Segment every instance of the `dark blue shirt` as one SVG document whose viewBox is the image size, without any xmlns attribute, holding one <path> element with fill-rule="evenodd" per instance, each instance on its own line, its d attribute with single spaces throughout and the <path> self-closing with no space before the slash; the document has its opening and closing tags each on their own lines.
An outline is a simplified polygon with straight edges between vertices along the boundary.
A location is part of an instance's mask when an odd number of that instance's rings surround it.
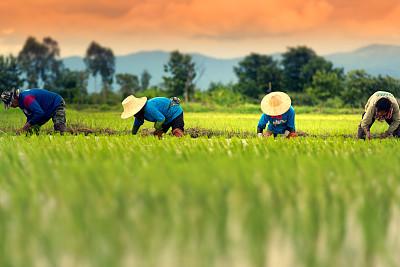
<svg viewBox="0 0 400 267">
<path fill-rule="evenodd" d="M 144 119 L 151 122 L 164 122 L 164 124 L 168 124 L 181 114 L 184 112 L 180 105 L 172 105 L 170 98 L 160 97 L 156 97 L 148 100 L 144 108 Z M 144 120 L 135 117 L 134 125 L 138 127 L 144 124 Z"/>
<path fill-rule="evenodd" d="M 275 134 L 284 134 L 286 130 L 293 131 L 295 131 L 295 112 L 293 108 L 294 107 L 290 107 L 288 111 L 285 113 L 281 115 L 277 116 L 271 116 L 264 114 L 261 117 L 258 124 L 258 129 L 264 130 L 265 129 L 267 124 L 268 124 L 268 130 L 274 133 Z"/>
<path fill-rule="evenodd" d="M 42 124 L 46 122 L 50 119 L 57 108 L 62 102 L 62 97 L 55 93 L 42 89 L 29 89 L 21 92 L 19 96 L 19 106 L 23 111 L 27 118 L 27 122 L 31 125 Z"/>
</svg>

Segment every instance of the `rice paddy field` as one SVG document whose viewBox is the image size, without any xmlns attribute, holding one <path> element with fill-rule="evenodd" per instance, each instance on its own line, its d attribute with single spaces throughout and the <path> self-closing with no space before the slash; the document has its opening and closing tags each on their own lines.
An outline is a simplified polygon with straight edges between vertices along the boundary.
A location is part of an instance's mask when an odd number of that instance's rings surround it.
<svg viewBox="0 0 400 267">
<path fill-rule="evenodd" d="M 306 136 L 291 140 L 280 138 L 260 139 L 254 135 L 260 114 L 200 113 L 185 113 L 186 127 L 190 133 L 180 140 L 168 135 L 161 140 L 147 135 L 145 128 L 139 136 L 129 136 L 132 120 L 119 120 L 119 113 L 108 112 L 94 113 L 69 110 L 67 115 L 71 133 L 62 136 L 49 133 L 53 123 L 46 124 L 39 136 L 17 136 L 13 132 L 24 123 L 23 113 L 17 110 L 0 110 L 0 266 L 11 267 L 27 266 L 96 267 L 125 266 L 192 267 L 337 266 L 400 266 L 400 142 L 396 139 L 362 141 L 354 139 L 361 114 L 347 115 L 301 114 L 296 115 L 297 128 L 305 132 Z M 383 124 L 376 124 L 372 131 L 379 134 L 387 127 Z"/>
</svg>

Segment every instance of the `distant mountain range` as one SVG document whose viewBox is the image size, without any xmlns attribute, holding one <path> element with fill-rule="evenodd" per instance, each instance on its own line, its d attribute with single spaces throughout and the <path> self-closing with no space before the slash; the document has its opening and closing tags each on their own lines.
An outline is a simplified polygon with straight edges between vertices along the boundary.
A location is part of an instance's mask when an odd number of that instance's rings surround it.
<svg viewBox="0 0 400 267">
<path fill-rule="evenodd" d="M 333 62 L 335 66 L 342 67 L 347 71 L 357 69 L 364 69 L 369 73 L 373 75 L 389 75 L 400 79 L 400 46 L 388 45 L 380 45 L 376 44 L 360 48 L 354 51 L 350 52 L 341 53 L 337 53 L 325 56 L 325 58 Z"/>
<path fill-rule="evenodd" d="M 400 46 L 386 45 L 370 45 L 351 52 L 340 53 L 336 53 L 324 56 L 327 59 L 333 62 L 335 66 L 342 67 L 347 71 L 355 69 L 363 69 L 373 75 L 389 75 L 395 77 L 400 78 Z M 164 64 L 166 64 L 169 58 L 169 52 L 161 51 L 149 51 L 147 52 L 139 52 L 121 56 L 116 56 L 116 73 L 129 73 L 139 75 L 146 69 L 152 75 L 151 84 L 156 85 L 162 82 L 162 77 L 164 74 Z M 211 82 L 218 82 L 227 83 L 236 81 L 236 77 L 233 71 L 233 67 L 236 66 L 242 57 L 227 59 L 220 59 L 196 53 L 191 54 L 200 74 L 196 81 L 197 86 L 205 90 Z M 65 66 L 73 70 L 82 70 L 85 68 L 82 57 L 77 56 L 69 57 L 63 59 Z M 93 91 L 94 85 L 93 78 L 89 82 L 89 91 Z M 280 58 L 280 53 L 271 55 L 276 58 Z"/>
</svg>

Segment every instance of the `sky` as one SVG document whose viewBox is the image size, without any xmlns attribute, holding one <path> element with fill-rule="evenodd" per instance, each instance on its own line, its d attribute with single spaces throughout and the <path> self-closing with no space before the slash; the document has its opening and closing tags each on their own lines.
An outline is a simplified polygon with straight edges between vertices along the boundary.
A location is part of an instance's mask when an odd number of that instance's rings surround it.
<svg viewBox="0 0 400 267">
<path fill-rule="evenodd" d="M 197 52 L 220 58 L 238 57 L 253 52 L 268 54 L 285 51 L 287 47 L 306 45 L 323 55 L 335 52 L 350 51 L 369 44 L 400 44 L 400 0 L 70 0 L 66 1 L 56 0 L 1 0 L 0 5 L 0 54 L 18 54 L 28 36 L 33 36 L 40 40 L 48 35 L 59 42 L 62 57 L 74 55 L 84 55 L 89 43 L 93 40 L 112 49 L 117 56 L 139 51 L 160 50 L 170 51 L 178 49 L 183 52 Z"/>
</svg>

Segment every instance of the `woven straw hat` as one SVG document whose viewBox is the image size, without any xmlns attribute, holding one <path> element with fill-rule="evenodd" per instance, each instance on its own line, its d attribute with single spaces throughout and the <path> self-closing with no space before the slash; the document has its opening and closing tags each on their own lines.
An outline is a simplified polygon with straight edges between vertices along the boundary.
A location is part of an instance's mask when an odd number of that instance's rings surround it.
<svg viewBox="0 0 400 267">
<path fill-rule="evenodd" d="M 291 100 L 289 96 L 286 93 L 282 92 L 273 92 L 268 94 L 262 99 L 261 104 L 261 110 L 266 114 L 270 116 L 276 116 L 281 115 L 288 111 L 291 105 Z"/>
<path fill-rule="evenodd" d="M 122 105 L 124 109 L 123 113 L 121 114 L 121 118 L 124 119 L 130 118 L 131 117 L 138 113 L 145 105 L 147 100 L 147 97 L 136 98 L 135 96 L 131 95 L 129 96 L 123 100 Z"/>
</svg>

